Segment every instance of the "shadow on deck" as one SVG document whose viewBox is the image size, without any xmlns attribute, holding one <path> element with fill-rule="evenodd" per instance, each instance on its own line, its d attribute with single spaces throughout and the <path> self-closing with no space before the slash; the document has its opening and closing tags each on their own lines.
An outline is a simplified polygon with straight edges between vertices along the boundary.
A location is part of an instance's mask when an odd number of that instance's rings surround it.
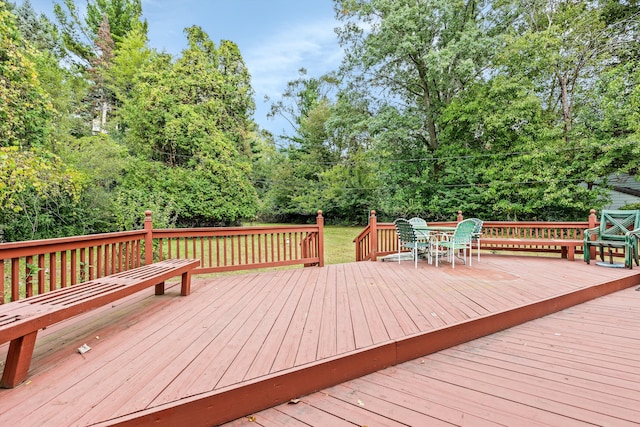
<svg viewBox="0 0 640 427">
<path fill-rule="evenodd" d="M 413 263 L 365 262 L 194 280 L 190 297 L 180 298 L 175 287 L 159 298 L 143 292 L 116 304 L 64 322 L 41 333 L 27 382 L 11 390 L 0 390 L 0 424 L 57 425 L 144 425 L 155 423 L 170 425 L 213 425 L 227 422 L 305 395 L 523 323 L 640 283 L 640 270 L 610 269 L 555 258 L 486 256 L 472 267 L 421 264 L 414 270 Z M 75 349 L 86 342 L 93 350 L 81 356 Z M 6 346 L 0 348 L 0 357 L 4 360 Z"/>
</svg>

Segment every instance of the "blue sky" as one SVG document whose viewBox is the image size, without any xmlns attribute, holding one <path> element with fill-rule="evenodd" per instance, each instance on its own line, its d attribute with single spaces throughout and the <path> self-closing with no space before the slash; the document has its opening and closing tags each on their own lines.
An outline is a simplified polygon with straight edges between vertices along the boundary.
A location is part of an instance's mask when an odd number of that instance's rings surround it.
<svg viewBox="0 0 640 427">
<path fill-rule="evenodd" d="M 142 0 L 143 14 L 149 25 L 149 43 L 150 47 L 176 55 L 187 46 L 183 29 L 192 25 L 200 25 L 216 44 L 225 39 L 236 43 L 251 73 L 256 105 L 255 121 L 262 127 L 277 135 L 289 130 L 284 120 L 271 120 L 265 117 L 270 107 L 263 101 L 265 94 L 277 101 L 287 82 L 298 78 L 298 68 L 305 67 L 309 76 L 315 77 L 337 68 L 343 56 L 333 29 L 339 25 L 334 16 L 332 0 Z M 51 14 L 54 0 L 30 0 L 36 11 Z M 78 6 L 85 4 L 85 0 L 75 0 Z"/>
</svg>

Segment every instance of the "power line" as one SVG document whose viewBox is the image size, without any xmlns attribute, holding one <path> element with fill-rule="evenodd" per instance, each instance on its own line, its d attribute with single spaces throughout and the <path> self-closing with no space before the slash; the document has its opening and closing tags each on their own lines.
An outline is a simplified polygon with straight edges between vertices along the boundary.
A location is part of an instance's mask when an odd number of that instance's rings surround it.
<svg viewBox="0 0 640 427">
<path fill-rule="evenodd" d="M 565 178 L 567 179 L 553 180 L 545 180 L 511 181 L 493 181 L 486 183 L 473 183 L 445 184 L 439 185 L 433 188 L 476 188 L 487 189 L 490 187 L 503 186 L 525 186 L 549 184 L 553 183 L 578 184 L 585 181 L 577 178 L 573 179 Z M 382 190 L 389 187 L 380 186 L 374 187 L 357 187 L 341 186 L 343 187 L 328 186 L 327 188 L 346 190 L 354 190 L 367 191 Z M 260 183 L 272 185 L 280 184 L 281 185 L 291 185 L 291 181 L 284 181 L 265 179 L 252 180 L 253 185 Z M 321 182 L 317 181 L 313 184 L 321 184 Z"/>
<path fill-rule="evenodd" d="M 352 165 L 376 163 L 404 163 L 427 162 L 443 162 L 453 160 L 475 159 L 482 158 L 503 158 L 511 156 L 557 154 L 565 152 L 578 151 L 579 147 L 567 147 L 565 148 L 530 151 L 511 151 L 496 153 L 478 153 L 465 155 L 449 156 L 435 156 L 412 158 L 403 159 L 401 158 L 391 158 L 373 157 L 369 159 L 354 161 L 345 160 L 341 161 L 327 161 L 323 162 L 317 161 L 304 161 L 296 160 L 294 163 L 298 165 L 322 165 L 326 166 L 343 165 Z M 178 158 L 189 159 L 197 158 L 197 155 L 188 155 L 166 152 L 155 149 L 152 151 L 157 154 Z"/>
</svg>

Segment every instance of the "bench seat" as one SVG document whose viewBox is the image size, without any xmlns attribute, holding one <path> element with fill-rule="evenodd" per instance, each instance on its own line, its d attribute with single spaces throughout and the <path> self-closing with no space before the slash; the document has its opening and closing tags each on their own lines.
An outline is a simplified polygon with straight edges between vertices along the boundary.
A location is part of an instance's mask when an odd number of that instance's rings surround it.
<svg viewBox="0 0 640 427">
<path fill-rule="evenodd" d="M 191 271 L 198 266 L 200 261 L 196 259 L 170 259 L 125 271 L 16 301 L 0 305 L 0 344 L 11 341 L 0 385 L 4 388 L 13 388 L 26 378 L 30 364 L 38 330 L 83 313 L 108 304 L 149 287 L 155 286 L 155 295 L 164 294 L 164 281 L 181 274 L 181 295 L 185 296 L 190 294 Z"/>
<path fill-rule="evenodd" d="M 505 238 L 483 237 L 481 239 L 482 246 L 489 245 L 506 245 L 515 247 L 520 246 L 557 246 L 561 247 L 561 254 L 562 258 L 566 258 L 572 262 L 575 258 L 575 249 L 584 245 L 584 241 L 576 239 L 562 239 L 540 238 Z M 491 248 L 483 247 L 486 249 L 493 249 Z M 510 248 L 506 248 L 507 251 Z"/>
</svg>

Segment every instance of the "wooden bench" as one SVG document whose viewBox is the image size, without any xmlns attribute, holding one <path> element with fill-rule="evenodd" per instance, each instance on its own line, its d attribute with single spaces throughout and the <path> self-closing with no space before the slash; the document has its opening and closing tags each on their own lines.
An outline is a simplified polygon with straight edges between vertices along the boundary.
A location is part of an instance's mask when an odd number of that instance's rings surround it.
<svg viewBox="0 0 640 427">
<path fill-rule="evenodd" d="M 56 323 L 115 301 L 155 285 L 155 295 L 164 295 L 164 281 L 181 274 L 181 295 L 185 296 L 190 294 L 191 271 L 199 265 L 200 261 L 196 259 L 170 259 L 136 268 L 20 300 L 0 305 L 0 344 L 10 341 L 8 352 L 0 386 L 4 388 L 12 388 L 25 380 L 29 369 L 38 331 Z"/>
<path fill-rule="evenodd" d="M 576 247 L 584 246 L 584 240 L 564 239 L 534 238 L 503 238 L 481 237 L 481 244 L 484 249 L 489 249 L 510 250 L 508 249 L 524 246 L 557 246 L 561 247 L 561 257 L 566 258 L 572 262 L 575 258 L 575 251 Z M 489 244 L 502 245 L 507 245 L 511 247 L 492 248 L 483 247 Z"/>
</svg>

